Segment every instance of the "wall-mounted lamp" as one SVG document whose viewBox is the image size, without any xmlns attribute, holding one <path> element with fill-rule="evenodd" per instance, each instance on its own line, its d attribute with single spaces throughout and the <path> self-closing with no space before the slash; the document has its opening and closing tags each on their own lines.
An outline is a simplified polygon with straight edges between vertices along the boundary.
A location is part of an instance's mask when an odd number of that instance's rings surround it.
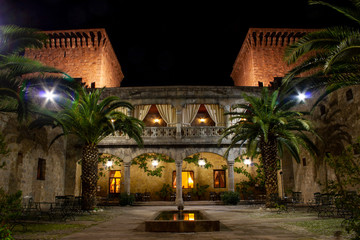
<svg viewBox="0 0 360 240">
<path fill-rule="evenodd" d="M 156 168 L 158 166 L 159 162 L 157 159 L 153 159 L 151 163 L 154 168 Z"/>
<path fill-rule="evenodd" d="M 160 119 L 159 118 L 155 118 L 153 121 L 155 122 L 153 123 L 160 123 Z"/>
<path fill-rule="evenodd" d="M 205 159 L 202 159 L 202 158 L 198 160 L 198 164 L 200 167 L 204 167 L 206 163 Z"/>
<path fill-rule="evenodd" d="M 106 168 L 111 168 L 113 164 L 113 162 L 114 161 L 108 160 L 106 164 Z"/>
<path fill-rule="evenodd" d="M 249 165 L 247 166 L 251 165 L 251 160 L 248 158 L 247 157 L 244 161 L 244 164 Z"/>
<path fill-rule="evenodd" d="M 205 123 L 206 121 L 206 119 L 204 118 L 200 118 L 200 120 L 198 120 L 202 123 Z"/>
</svg>

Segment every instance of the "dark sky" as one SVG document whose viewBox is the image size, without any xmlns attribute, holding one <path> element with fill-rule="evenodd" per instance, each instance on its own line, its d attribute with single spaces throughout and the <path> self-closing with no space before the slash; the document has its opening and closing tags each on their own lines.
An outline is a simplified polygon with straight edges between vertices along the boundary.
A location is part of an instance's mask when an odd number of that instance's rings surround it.
<svg viewBox="0 0 360 240">
<path fill-rule="evenodd" d="M 125 76 L 121 86 L 197 85 L 233 85 L 230 75 L 233 64 L 242 44 L 246 33 L 250 27 L 269 27 L 318 28 L 337 25 L 345 20 L 342 16 L 326 7 L 320 6 L 309 6 L 306 0 L 273 0 L 261 1 L 255 0 L 221 1 L 166 1 L 166 4 L 155 1 L 88 0 L 84 1 L 54 0 L 0 0 L 0 25 L 7 24 L 13 24 L 25 27 L 31 27 L 43 30 L 56 30 L 90 28 L 105 28 L 116 53 Z"/>
</svg>

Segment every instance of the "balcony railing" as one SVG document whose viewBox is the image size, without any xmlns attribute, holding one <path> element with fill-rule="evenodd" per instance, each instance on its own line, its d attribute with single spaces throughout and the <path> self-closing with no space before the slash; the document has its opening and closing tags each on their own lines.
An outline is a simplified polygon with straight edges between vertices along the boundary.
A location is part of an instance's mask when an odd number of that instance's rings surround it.
<svg viewBox="0 0 360 240">
<path fill-rule="evenodd" d="M 188 127 L 181 127 L 183 128 L 169 127 L 145 127 L 142 137 L 145 145 L 160 145 L 187 144 L 213 144 L 217 145 L 220 137 L 225 128 L 225 127 L 210 126 Z M 113 135 L 108 137 L 102 141 L 102 145 L 120 145 L 125 144 L 136 145 L 135 141 L 131 140 L 128 136 L 118 132 Z"/>
<path fill-rule="evenodd" d="M 202 137 L 217 137 L 221 136 L 222 133 L 225 128 L 226 127 L 207 126 L 203 126 L 205 127 L 182 127 L 181 130 L 181 138 Z M 167 137 L 172 138 L 176 138 L 176 127 L 146 127 L 144 130 L 143 137 L 146 138 L 146 137 L 157 138 Z"/>
<path fill-rule="evenodd" d="M 210 137 L 217 136 L 215 137 L 221 136 L 222 133 L 225 128 L 226 127 L 207 126 L 205 127 L 183 127 L 181 133 L 182 131 L 182 137 Z"/>
<path fill-rule="evenodd" d="M 143 134 L 143 137 L 176 137 L 176 127 L 146 127 Z"/>
</svg>

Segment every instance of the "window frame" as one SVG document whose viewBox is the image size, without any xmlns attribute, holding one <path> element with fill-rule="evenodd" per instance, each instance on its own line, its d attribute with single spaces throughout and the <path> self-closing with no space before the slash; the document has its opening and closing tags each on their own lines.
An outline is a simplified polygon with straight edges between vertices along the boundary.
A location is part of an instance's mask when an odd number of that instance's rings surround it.
<svg viewBox="0 0 360 240">
<path fill-rule="evenodd" d="M 213 178 L 214 188 L 221 188 L 226 188 L 226 170 L 222 169 L 214 169 L 213 172 Z M 216 186 L 215 183 L 215 173 L 217 172 L 223 172 L 224 174 L 224 176 L 223 187 L 221 186 L 221 182 L 219 180 L 219 186 Z"/>
<path fill-rule="evenodd" d="M 109 170 L 109 185 L 108 190 L 109 190 L 109 194 L 119 194 L 121 193 L 121 170 L 113 170 Z M 120 173 L 120 177 L 114 177 L 110 177 L 111 176 L 111 172 L 115 172 L 114 175 L 115 176 L 116 172 L 117 171 L 119 171 Z M 114 178 L 115 181 L 114 192 L 111 192 L 111 182 Z M 119 179 L 119 192 L 116 192 L 116 185 L 117 187 L 116 180 Z"/>
<path fill-rule="evenodd" d="M 37 180 L 45 180 L 46 172 L 46 159 L 40 158 L 38 158 L 37 171 Z"/>
<path fill-rule="evenodd" d="M 193 182 L 193 187 L 189 187 L 187 188 L 183 187 L 182 189 L 194 189 L 195 184 L 194 171 L 190 170 L 183 170 L 182 173 L 187 172 L 189 172 L 192 178 Z M 176 189 L 176 183 L 174 186 L 174 183 L 176 179 L 176 170 L 173 171 L 172 184 L 173 188 Z"/>
</svg>

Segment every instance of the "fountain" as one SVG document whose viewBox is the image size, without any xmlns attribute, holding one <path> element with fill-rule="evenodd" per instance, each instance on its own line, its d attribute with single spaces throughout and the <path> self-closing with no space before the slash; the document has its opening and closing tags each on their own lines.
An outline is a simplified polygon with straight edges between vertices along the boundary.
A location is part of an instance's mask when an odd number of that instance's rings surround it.
<svg viewBox="0 0 360 240">
<path fill-rule="evenodd" d="M 196 210 L 192 211 L 164 211 L 158 212 L 152 220 L 145 221 L 145 231 L 152 232 L 203 232 L 220 231 L 220 221 L 211 219 L 208 215 L 201 211 Z"/>
<path fill-rule="evenodd" d="M 155 215 L 151 220 L 145 221 L 145 231 L 152 232 L 203 232 L 220 231 L 220 224 L 219 220 L 214 220 L 209 216 L 205 212 L 197 210 L 183 210 L 185 205 L 181 204 L 177 204 L 178 211 L 161 211 L 155 214 Z"/>
<path fill-rule="evenodd" d="M 202 211 L 184 211 L 184 203 L 182 197 L 182 161 L 178 161 L 176 164 L 176 199 L 175 201 L 178 211 L 163 211 L 156 213 L 153 218 L 145 222 L 145 231 L 152 232 L 203 232 L 220 231 L 220 224 L 219 220 L 213 220 L 206 214 Z"/>
</svg>

